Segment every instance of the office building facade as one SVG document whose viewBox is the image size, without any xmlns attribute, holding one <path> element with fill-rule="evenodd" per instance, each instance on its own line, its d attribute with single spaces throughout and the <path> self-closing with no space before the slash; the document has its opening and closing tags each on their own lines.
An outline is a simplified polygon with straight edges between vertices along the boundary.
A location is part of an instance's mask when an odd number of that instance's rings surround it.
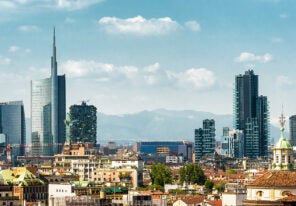
<svg viewBox="0 0 296 206">
<path fill-rule="evenodd" d="M 0 143 L 1 147 L 8 146 L 6 145 L 11 145 L 11 163 L 14 165 L 18 156 L 20 156 L 24 155 L 25 151 L 25 147 L 24 146 L 26 138 L 26 134 L 25 115 L 23 103 L 22 101 L 14 101 L 12 102 L 8 102 L 0 103 L 0 135 L 1 133 Z"/>
<path fill-rule="evenodd" d="M 290 135 L 290 142 L 292 146 L 296 146 L 296 115 L 293 115 L 289 117 L 289 121 Z"/>
<path fill-rule="evenodd" d="M 96 144 L 97 140 L 97 109 L 95 106 L 91 105 L 87 105 L 85 101 L 83 101 L 81 105 L 74 105 L 70 106 L 70 110 L 69 114 L 70 118 L 70 139 L 71 143 L 84 142 L 88 142 Z"/>
<path fill-rule="evenodd" d="M 229 128 L 228 127 L 224 127 L 223 130 L 222 143 L 222 147 L 221 154 L 228 157 L 237 158 L 242 158 L 244 154 L 243 152 L 244 150 L 244 136 L 243 131 L 239 130 L 229 130 Z M 227 131 L 227 133 L 225 132 L 223 131 Z"/>
<path fill-rule="evenodd" d="M 61 76 L 57 75 L 56 47 L 55 42 L 55 33 L 54 31 L 53 40 L 53 54 L 51 58 L 51 77 L 46 79 L 38 80 L 31 81 L 31 133 L 32 151 L 32 155 L 37 156 L 51 156 L 55 154 L 60 153 L 63 145 L 65 141 L 65 136 L 66 130 L 64 122 L 66 118 L 66 86 L 65 75 Z"/>
<path fill-rule="evenodd" d="M 203 128 L 200 128 L 195 130 L 195 146 L 194 150 L 195 156 L 195 162 L 197 163 L 200 161 L 201 157 L 207 154 L 214 154 L 215 150 L 215 122 L 212 118 L 211 120 L 207 119 L 205 120 L 203 120 Z"/>
<path fill-rule="evenodd" d="M 242 130 L 244 134 L 244 156 L 251 158 L 255 158 L 261 156 L 268 156 L 268 147 L 270 143 L 269 114 L 269 108 L 268 101 L 266 96 L 258 96 L 258 75 L 255 75 L 253 70 L 247 70 L 244 75 L 238 75 L 235 77 L 234 100 L 234 128 L 237 130 Z"/>
</svg>

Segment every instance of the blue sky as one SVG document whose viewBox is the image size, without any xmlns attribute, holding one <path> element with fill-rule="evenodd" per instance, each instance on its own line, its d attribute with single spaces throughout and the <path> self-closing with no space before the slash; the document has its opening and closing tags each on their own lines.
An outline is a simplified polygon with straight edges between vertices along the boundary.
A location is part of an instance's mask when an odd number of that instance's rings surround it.
<svg viewBox="0 0 296 206">
<path fill-rule="evenodd" d="M 260 77 L 260 94 L 268 96 L 272 122 L 276 121 L 281 112 L 281 105 L 284 104 L 285 116 L 296 114 L 295 97 L 296 34 L 295 17 L 296 2 L 291 0 L 175 0 L 5 0 L 0 0 L 0 37 L 1 101 L 24 100 L 26 116 L 30 116 L 30 80 L 49 77 L 53 27 L 56 26 L 57 42 L 57 54 L 60 75 L 65 73 L 67 78 L 67 105 L 76 104 L 83 100 L 88 100 L 97 107 L 100 112 L 111 114 L 121 114 L 160 108 L 183 110 L 188 109 L 207 111 L 219 114 L 232 114 L 232 96 L 234 76 L 252 68 Z"/>
</svg>

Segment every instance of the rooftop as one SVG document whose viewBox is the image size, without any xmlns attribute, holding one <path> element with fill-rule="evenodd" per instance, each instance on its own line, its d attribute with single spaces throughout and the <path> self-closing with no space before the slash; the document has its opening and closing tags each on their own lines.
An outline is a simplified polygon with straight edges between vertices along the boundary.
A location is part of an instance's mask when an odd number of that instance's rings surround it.
<svg viewBox="0 0 296 206">
<path fill-rule="evenodd" d="M 296 171 L 268 171 L 261 176 L 253 181 L 246 184 L 248 186 L 252 186 L 271 187 L 295 187 L 296 185 Z"/>
</svg>

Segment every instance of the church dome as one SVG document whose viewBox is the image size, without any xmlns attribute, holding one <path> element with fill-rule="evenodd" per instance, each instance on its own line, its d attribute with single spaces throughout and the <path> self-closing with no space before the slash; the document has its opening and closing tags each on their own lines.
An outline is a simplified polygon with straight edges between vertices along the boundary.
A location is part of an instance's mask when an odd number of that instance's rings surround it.
<svg viewBox="0 0 296 206">
<path fill-rule="evenodd" d="M 282 130 L 281 136 L 277 143 L 275 144 L 274 148 L 277 149 L 292 149 L 292 147 L 288 140 L 287 141 L 285 137 L 284 136 L 284 135 Z"/>
<path fill-rule="evenodd" d="M 288 140 L 287 141 L 284 135 L 285 122 L 285 118 L 282 113 L 280 118 L 281 132 L 281 136 L 277 143 L 275 144 L 274 149 L 293 149 L 293 148 Z"/>
</svg>

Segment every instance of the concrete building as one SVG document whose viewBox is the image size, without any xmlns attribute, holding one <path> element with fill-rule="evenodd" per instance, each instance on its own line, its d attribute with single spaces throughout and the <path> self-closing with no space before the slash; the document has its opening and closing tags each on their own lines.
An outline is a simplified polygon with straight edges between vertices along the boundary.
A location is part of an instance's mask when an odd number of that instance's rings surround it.
<svg viewBox="0 0 296 206">
<path fill-rule="evenodd" d="M 246 199 L 247 195 L 245 186 L 241 183 L 228 183 L 226 184 L 225 185 L 225 190 L 222 194 L 222 206 L 243 206 L 243 200 Z"/>
<path fill-rule="evenodd" d="M 48 189 L 46 183 L 37 177 L 24 167 L 17 167 L 13 168 L 7 169 L 0 171 L 0 186 L 1 196 L 5 194 L 6 195 L 0 198 L 0 204 L 5 205 L 7 201 L 13 202 L 6 205 L 28 205 L 33 204 L 37 205 L 44 206 L 48 205 Z"/>
<path fill-rule="evenodd" d="M 66 206 L 66 197 L 71 197 L 75 196 L 75 194 L 72 187 L 74 187 L 69 183 L 51 184 L 52 183 L 48 184 L 48 198 L 49 206 L 57 206 L 55 205 L 62 206 Z"/>
</svg>

